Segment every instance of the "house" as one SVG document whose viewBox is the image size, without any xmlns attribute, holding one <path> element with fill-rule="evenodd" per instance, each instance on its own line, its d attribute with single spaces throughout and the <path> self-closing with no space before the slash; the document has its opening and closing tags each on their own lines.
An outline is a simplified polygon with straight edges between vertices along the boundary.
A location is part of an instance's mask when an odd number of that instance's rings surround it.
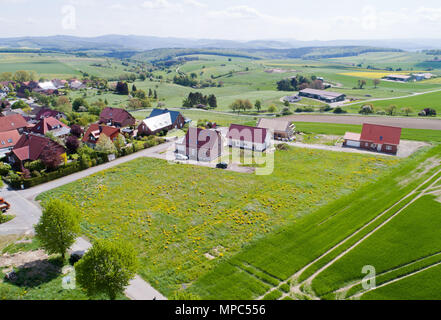
<svg viewBox="0 0 441 320">
<path fill-rule="evenodd" d="M 267 129 L 274 133 L 274 140 L 292 141 L 295 137 L 295 126 L 292 122 L 283 120 L 273 119 L 265 119 L 263 118 L 259 120 L 257 127 Z"/>
<path fill-rule="evenodd" d="M 100 117 L 99 123 L 104 124 L 108 126 L 112 126 L 120 128 L 131 126 L 135 126 L 136 120 L 130 113 L 123 109 L 119 108 L 115 108 L 107 107 L 101 112 Z"/>
<path fill-rule="evenodd" d="M 180 112 L 176 111 L 171 111 L 167 109 L 153 109 L 149 117 L 153 117 L 164 114 L 169 113 L 171 119 L 172 125 L 171 129 L 182 129 L 188 121 L 185 118 Z"/>
<path fill-rule="evenodd" d="M 386 80 L 392 81 L 407 82 L 411 81 L 413 78 L 412 76 L 408 75 L 391 74 L 383 78 Z"/>
<path fill-rule="evenodd" d="M 47 133 L 51 133 L 54 137 L 64 137 L 70 134 L 70 128 L 66 125 L 55 118 L 54 117 L 50 117 L 48 118 L 44 118 L 39 121 L 30 131 L 37 134 L 46 135 Z"/>
<path fill-rule="evenodd" d="M 324 90 L 320 90 L 307 88 L 307 89 L 302 90 L 299 92 L 299 96 L 304 97 L 315 99 L 327 102 L 328 103 L 333 103 L 343 101 L 346 99 L 346 95 L 341 93 L 332 92 Z"/>
<path fill-rule="evenodd" d="M 69 81 L 69 87 L 74 90 L 77 90 L 86 89 L 87 87 L 84 83 L 76 79 L 72 79 L 74 80 Z"/>
<path fill-rule="evenodd" d="M 143 135 L 154 135 L 163 131 L 167 131 L 171 129 L 172 127 L 172 123 L 171 114 L 169 113 L 165 113 L 156 116 L 150 117 L 142 121 L 138 128 L 138 135 L 142 136 Z"/>
<path fill-rule="evenodd" d="M 232 124 L 229 129 L 227 134 L 228 144 L 231 147 L 253 150 L 253 151 L 264 152 L 271 144 L 271 131 L 265 128 L 261 128 Z"/>
<path fill-rule="evenodd" d="M 210 162 L 218 158 L 222 155 L 223 149 L 223 144 L 222 137 L 219 131 L 196 128 L 190 127 L 186 135 L 180 143 L 176 143 L 176 153 L 186 156 L 191 160 L 200 161 L 206 161 Z"/>
<path fill-rule="evenodd" d="M 13 148 L 19 140 L 21 136 L 17 130 L 12 130 L 10 131 L 0 132 L 0 158 L 4 158 Z"/>
<path fill-rule="evenodd" d="M 14 114 L 6 116 L 0 117 L 0 132 L 5 132 L 14 130 L 18 130 L 19 133 L 22 134 L 28 126 L 28 124 L 23 116 L 19 114 Z"/>
<path fill-rule="evenodd" d="M 111 141 L 116 141 L 117 138 L 120 133 L 120 129 L 118 128 L 103 125 L 97 124 L 91 124 L 90 126 L 84 135 L 82 142 L 86 144 L 90 147 L 94 148 L 99 140 L 100 136 L 103 134 L 110 138 Z"/>
<path fill-rule="evenodd" d="M 344 141 L 343 146 L 361 148 L 366 150 L 386 153 L 391 154 L 397 154 L 400 143 L 402 130 L 401 128 L 395 127 L 371 124 L 364 124 L 361 134 L 348 132 L 344 137 Z"/>
<path fill-rule="evenodd" d="M 35 118 L 36 120 L 40 120 L 44 118 L 47 118 L 52 117 L 57 119 L 58 120 L 63 119 L 67 119 L 67 116 L 63 112 L 47 108 L 41 108 L 39 109 L 33 109 L 38 112 L 36 113 Z"/>
<path fill-rule="evenodd" d="M 65 88 L 65 86 L 67 83 L 67 81 L 65 80 L 56 79 L 52 80 L 52 82 L 53 86 L 57 89 L 61 89 Z"/>
<path fill-rule="evenodd" d="M 60 156 L 60 164 L 67 161 L 65 148 L 59 144 L 48 138 L 43 136 L 38 135 L 32 134 L 23 134 L 12 150 L 9 154 L 9 162 L 13 165 L 23 170 L 26 162 L 39 160 L 43 160 L 45 156 L 46 156 L 52 152 L 54 152 L 56 156 Z"/>
</svg>

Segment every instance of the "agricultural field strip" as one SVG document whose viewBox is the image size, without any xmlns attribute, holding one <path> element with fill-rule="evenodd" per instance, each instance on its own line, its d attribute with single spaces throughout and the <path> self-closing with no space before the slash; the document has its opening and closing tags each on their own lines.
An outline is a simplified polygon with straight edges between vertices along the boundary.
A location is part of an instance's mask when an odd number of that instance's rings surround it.
<svg viewBox="0 0 441 320">
<path fill-rule="evenodd" d="M 419 270 L 400 277 L 398 277 L 390 281 L 384 283 L 373 288 L 357 294 L 351 297 L 351 298 L 355 299 L 358 298 L 371 291 L 373 291 L 397 282 L 429 270 L 440 265 L 441 265 L 441 261 L 439 262 Z"/>
<path fill-rule="evenodd" d="M 432 258 L 440 256 L 441 258 L 441 252 L 439 252 L 422 258 L 400 266 L 396 268 L 391 269 L 378 274 L 377 275 L 377 283 L 383 284 L 388 282 L 388 280 L 382 280 L 378 281 L 378 278 L 387 276 L 388 275 L 421 263 Z M 342 293 L 350 291 L 353 288 L 361 284 L 362 284 L 362 280 L 359 280 L 348 285 L 340 288 L 334 291 L 334 293 Z M 417 268 L 416 270 L 421 270 L 422 268 L 426 268 L 430 266 L 438 265 L 441 261 L 439 261 L 434 264 L 430 264 L 421 268 Z M 410 274 L 410 272 L 402 274 L 405 275 Z M 348 298 L 355 296 L 353 295 Z"/>
<path fill-rule="evenodd" d="M 441 181 L 441 177 L 440 177 L 428 187 L 424 190 L 419 193 L 419 194 L 403 207 L 382 223 L 362 238 L 353 245 L 344 251 L 324 266 L 318 270 L 311 276 L 302 283 L 303 284 L 310 285 L 315 278 L 321 273 L 354 249 L 365 240 L 367 239 L 387 224 L 412 204 L 425 195 L 427 195 L 428 190 Z M 402 202 L 405 199 L 402 199 L 393 206 L 392 209 L 396 205 Z M 390 209 L 381 214 L 379 217 L 390 211 Z M 434 175 L 435 176 L 441 172 L 441 170 Z M 371 224 L 369 222 L 366 226 Z"/>
<path fill-rule="evenodd" d="M 304 267 L 287 280 L 280 283 L 279 285 L 272 288 L 263 295 L 257 298 L 257 300 L 261 300 L 270 293 L 275 290 L 279 290 L 282 285 L 287 284 L 291 281 L 296 281 L 300 276 L 304 272 L 316 263 L 340 247 L 367 228 L 400 204 L 407 199 L 420 192 L 419 189 L 435 178 L 439 174 L 441 173 L 441 169 L 434 174 L 405 196 L 388 209 L 383 212 L 361 228 L 311 262 Z M 296 285 L 292 290 L 294 292 L 298 291 L 301 286 L 306 283 L 311 283 L 314 278 L 340 258 L 353 249 L 355 247 L 352 246 L 334 259 L 310 277 L 301 283 Z M 426 190 L 435 185 L 441 180 L 439 177 L 435 182 L 430 185 L 427 189 L 421 192 L 421 193 L 398 212 L 384 222 L 355 244 L 356 246 L 368 237 L 379 228 L 391 220 L 395 216 L 406 208 L 422 196 Z"/>
<path fill-rule="evenodd" d="M 439 92 L 441 91 L 441 89 L 437 89 L 435 90 L 428 91 L 422 92 L 415 92 L 409 95 L 400 96 L 396 97 L 384 98 L 377 98 L 365 100 L 361 101 L 363 102 L 358 101 L 351 103 L 344 104 L 345 108 L 347 106 L 356 105 L 362 103 L 366 103 L 378 101 L 387 101 L 413 97 L 427 94 Z"/>
</svg>

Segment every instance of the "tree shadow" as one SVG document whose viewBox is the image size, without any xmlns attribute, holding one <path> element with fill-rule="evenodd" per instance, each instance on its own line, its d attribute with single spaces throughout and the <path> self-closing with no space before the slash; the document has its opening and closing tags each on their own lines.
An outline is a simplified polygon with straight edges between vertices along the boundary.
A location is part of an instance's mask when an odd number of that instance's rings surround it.
<svg viewBox="0 0 441 320">
<path fill-rule="evenodd" d="M 63 260 L 60 258 L 52 258 L 48 259 L 44 259 L 34 261 L 24 264 L 15 270 L 15 277 L 4 281 L 18 287 L 23 287 L 30 288 L 37 287 L 41 285 L 49 282 L 57 278 L 61 275 L 63 264 Z"/>
</svg>

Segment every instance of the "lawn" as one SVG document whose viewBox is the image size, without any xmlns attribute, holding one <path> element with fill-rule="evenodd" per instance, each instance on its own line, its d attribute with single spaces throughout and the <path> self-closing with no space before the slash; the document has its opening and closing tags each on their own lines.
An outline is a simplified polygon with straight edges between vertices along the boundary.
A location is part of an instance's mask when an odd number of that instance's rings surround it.
<svg viewBox="0 0 441 320">
<path fill-rule="evenodd" d="M 53 196 L 70 202 L 83 214 L 82 231 L 89 239 L 104 238 L 128 239 L 139 249 L 142 265 L 140 275 L 167 296 L 175 291 L 196 281 L 220 263 L 241 251 L 244 245 L 273 233 L 285 225 L 300 220 L 318 208 L 344 195 L 349 194 L 366 183 L 373 180 L 399 161 L 395 159 L 300 149 L 276 152 L 274 174 L 267 176 L 259 176 L 192 166 L 172 165 L 164 161 L 153 159 L 140 159 L 103 172 L 41 195 L 38 199 L 45 201 Z M 261 290 L 262 283 L 254 278 L 248 283 L 254 283 L 257 291 Z M 219 292 L 219 297 L 225 297 L 226 292 Z M 249 297 L 244 291 L 242 298 Z M 245 278 L 249 272 L 242 271 Z M 269 282 L 279 280 L 272 278 Z"/>
</svg>

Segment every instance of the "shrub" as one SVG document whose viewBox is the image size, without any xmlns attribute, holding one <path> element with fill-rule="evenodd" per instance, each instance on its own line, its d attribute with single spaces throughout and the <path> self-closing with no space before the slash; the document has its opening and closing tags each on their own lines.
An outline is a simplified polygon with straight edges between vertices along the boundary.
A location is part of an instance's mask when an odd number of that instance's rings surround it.
<svg viewBox="0 0 441 320">
<path fill-rule="evenodd" d="M 276 150 L 281 151 L 286 151 L 290 149 L 290 148 L 288 144 L 283 143 L 281 144 L 277 144 L 276 146 Z"/>
<path fill-rule="evenodd" d="M 0 174 L 1 176 L 5 176 L 8 175 L 9 171 L 11 170 L 11 166 L 10 165 L 6 163 L 0 162 Z"/>
<path fill-rule="evenodd" d="M 340 107 L 338 107 L 334 109 L 333 113 L 336 114 L 344 114 L 348 112 L 344 110 Z"/>
</svg>

